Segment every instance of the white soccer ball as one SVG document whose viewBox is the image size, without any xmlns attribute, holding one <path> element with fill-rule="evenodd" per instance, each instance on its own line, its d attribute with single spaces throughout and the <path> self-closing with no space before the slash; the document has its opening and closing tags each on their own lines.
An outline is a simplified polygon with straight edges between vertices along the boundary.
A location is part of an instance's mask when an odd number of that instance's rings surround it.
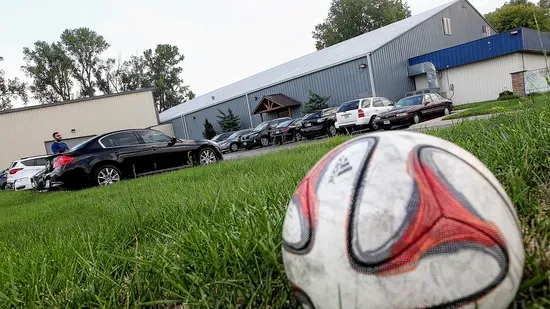
<svg viewBox="0 0 550 309">
<path fill-rule="evenodd" d="M 295 295 L 304 308 L 319 309 L 347 308 L 507 308 L 514 298 L 521 281 L 524 261 L 522 236 L 518 219 L 511 201 L 493 174 L 474 156 L 452 143 L 427 135 L 403 132 L 372 134 L 354 139 L 331 151 L 311 170 L 298 187 L 286 213 L 283 235 L 283 257 L 285 270 Z"/>
</svg>

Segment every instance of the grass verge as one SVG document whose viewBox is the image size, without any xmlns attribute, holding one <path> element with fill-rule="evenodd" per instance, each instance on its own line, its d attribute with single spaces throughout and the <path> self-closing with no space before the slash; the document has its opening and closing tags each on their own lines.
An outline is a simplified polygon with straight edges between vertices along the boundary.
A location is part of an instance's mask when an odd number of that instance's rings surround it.
<svg viewBox="0 0 550 309">
<path fill-rule="evenodd" d="M 493 101 L 467 104 L 455 106 L 454 110 L 464 110 L 462 112 L 450 115 L 442 119 L 447 120 L 458 119 L 475 116 L 483 115 L 504 113 L 526 109 L 548 104 L 550 103 L 545 96 L 534 96 L 533 98 L 523 99 L 517 99 L 502 101 Z"/>
<path fill-rule="evenodd" d="M 124 182 L 108 188 L 97 188 L 79 192 L 63 192 L 44 194 L 29 192 L 0 192 L 0 307 L 131 307 L 144 306 L 180 308 L 284 308 L 295 307 L 284 272 L 281 255 L 281 228 L 289 197 L 306 172 L 326 153 L 347 139 L 340 136 L 321 143 L 209 167 L 192 169 Z M 427 132 L 456 143 L 474 154 L 494 172 L 511 197 L 521 218 L 526 248 L 526 262 L 523 282 L 515 304 L 523 308 L 548 308 L 550 304 L 549 278 L 550 218 L 549 214 L 550 192 L 550 107 L 539 107 L 520 113 L 499 115 L 488 120 L 466 122 L 453 127 Z"/>
</svg>

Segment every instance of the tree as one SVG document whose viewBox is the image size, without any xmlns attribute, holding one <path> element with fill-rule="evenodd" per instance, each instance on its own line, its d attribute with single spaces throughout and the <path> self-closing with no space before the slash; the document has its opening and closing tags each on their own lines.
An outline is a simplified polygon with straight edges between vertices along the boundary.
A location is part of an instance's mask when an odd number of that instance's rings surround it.
<svg viewBox="0 0 550 309">
<path fill-rule="evenodd" d="M 240 117 L 236 115 L 234 115 L 231 109 L 228 109 L 228 113 L 227 114 L 222 111 L 219 108 L 218 110 L 221 115 L 216 117 L 220 120 L 218 120 L 218 124 L 219 124 L 222 130 L 222 132 L 232 132 L 239 131 L 241 127 L 240 121 Z"/>
<path fill-rule="evenodd" d="M 209 140 L 216 136 L 216 134 L 217 134 L 212 125 L 208 120 L 209 119 L 205 119 L 204 125 L 204 129 L 203 136 L 204 138 Z"/>
<path fill-rule="evenodd" d="M 74 65 L 72 73 L 73 77 L 77 80 L 80 85 L 80 97 L 90 97 L 94 96 L 97 83 L 95 79 L 103 63 L 99 56 L 101 54 L 110 47 L 110 46 L 102 36 L 93 31 L 88 28 L 77 28 L 79 29 L 65 30 L 61 36 L 61 42 L 67 52 L 67 55 L 74 61 Z"/>
<path fill-rule="evenodd" d="M 28 101 L 28 97 L 26 91 L 27 85 L 19 80 L 18 78 L 10 79 L 5 78 L 5 72 L 0 69 L 0 111 L 10 109 L 14 106 L 11 105 L 12 100 L 20 99 L 26 104 Z M 0 62 L 4 60 L 0 57 Z"/>
<path fill-rule="evenodd" d="M 537 29 L 537 23 L 541 31 L 550 31 L 550 11 L 546 8 L 536 5 L 525 0 L 516 0 L 506 4 L 494 12 L 490 13 L 485 16 L 489 22 L 498 32 L 504 32 L 514 28 L 523 27 L 533 29 Z M 548 1 L 541 1 L 541 5 L 548 5 Z"/>
<path fill-rule="evenodd" d="M 316 26 L 313 32 L 313 37 L 316 41 L 316 48 L 319 50 L 336 44 L 393 23 L 411 16 L 410 8 L 407 3 L 400 0 L 332 0 L 328 15 L 324 22 Z"/>
<path fill-rule="evenodd" d="M 329 107 L 327 103 L 330 98 L 331 97 L 323 97 L 309 90 L 309 101 L 304 103 L 303 113 L 307 114 L 310 113 L 327 108 Z"/>
<path fill-rule="evenodd" d="M 181 74 L 183 70 L 179 65 L 184 59 L 184 55 L 179 53 L 178 47 L 167 44 L 158 44 L 154 52 L 150 48 L 143 53 L 143 59 L 147 72 L 147 76 L 149 81 L 155 88 L 153 92 L 156 105 L 160 113 L 176 105 L 186 102 L 189 98 L 189 87 L 183 84 Z"/>
<path fill-rule="evenodd" d="M 20 67 L 32 81 L 30 88 L 34 98 L 43 104 L 59 101 L 69 100 L 73 98 L 72 90 L 73 86 L 73 82 L 71 78 L 74 66 L 72 59 L 67 54 L 63 47 L 60 43 L 49 43 L 42 41 L 38 41 L 34 43 L 34 51 L 26 47 L 23 50 L 25 65 Z"/>
<path fill-rule="evenodd" d="M 550 0 L 540 0 L 538 6 L 542 8 L 549 9 L 550 9 Z"/>
</svg>

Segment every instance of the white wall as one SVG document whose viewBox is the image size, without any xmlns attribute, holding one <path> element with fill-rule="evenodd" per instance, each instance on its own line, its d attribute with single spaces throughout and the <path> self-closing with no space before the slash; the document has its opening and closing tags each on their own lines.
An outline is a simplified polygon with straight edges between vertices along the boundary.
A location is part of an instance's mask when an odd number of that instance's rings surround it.
<svg viewBox="0 0 550 309">
<path fill-rule="evenodd" d="M 528 71 L 542 69 L 547 67 L 544 55 L 538 54 L 532 54 L 525 53 L 523 54 L 524 70 Z M 550 59 L 547 61 L 549 61 L 548 66 L 550 66 Z"/>
<path fill-rule="evenodd" d="M 499 93 L 505 90 L 513 91 L 510 73 L 521 71 L 523 70 L 523 59 L 520 53 L 500 57 L 481 62 L 474 63 L 438 72 L 441 88 L 441 92 L 446 92 L 448 97 L 453 96 L 452 99 L 455 105 L 464 104 L 483 101 L 494 100 L 498 98 Z M 450 84 L 454 84 L 455 89 L 454 93 L 448 89 Z M 418 80 L 417 84 L 422 84 L 418 77 L 414 80 Z"/>
<path fill-rule="evenodd" d="M 97 135 L 117 130 L 133 128 L 144 128 L 153 126 L 158 124 L 157 115 L 154 105 L 151 91 L 146 91 L 106 97 L 64 104 L 55 104 L 39 108 L 16 110 L 6 113 L 0 113 L 0 138 L 3 146 L 0 150 L 0 170 L 7 167 L 13 161 L 22 157 L 46 154 L 46 143 L 53 140 L 52 133 L 58 131 L 67 139 Z M 74 128 L 75 132 L 71 133 Z"/>
</svg>

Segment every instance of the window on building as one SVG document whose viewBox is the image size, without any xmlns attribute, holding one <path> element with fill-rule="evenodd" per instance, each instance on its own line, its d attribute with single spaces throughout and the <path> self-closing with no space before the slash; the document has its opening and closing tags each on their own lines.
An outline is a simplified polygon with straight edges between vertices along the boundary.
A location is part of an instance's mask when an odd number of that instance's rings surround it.
<svg viewBox="0 0 550 309">
<path fill-rule="evenodd" d="M 491 36 L 491 28 L 488 26 L 483 26 L 482 31 L 483 34 L 486 34 L 486 36 Z"/>
<path fill-rule="evenodd" d="M 444 34 L 447 35 L 452 35 L 452 28 L 451 19 L 449 18 L 443 18 Z"/>
</svg>

